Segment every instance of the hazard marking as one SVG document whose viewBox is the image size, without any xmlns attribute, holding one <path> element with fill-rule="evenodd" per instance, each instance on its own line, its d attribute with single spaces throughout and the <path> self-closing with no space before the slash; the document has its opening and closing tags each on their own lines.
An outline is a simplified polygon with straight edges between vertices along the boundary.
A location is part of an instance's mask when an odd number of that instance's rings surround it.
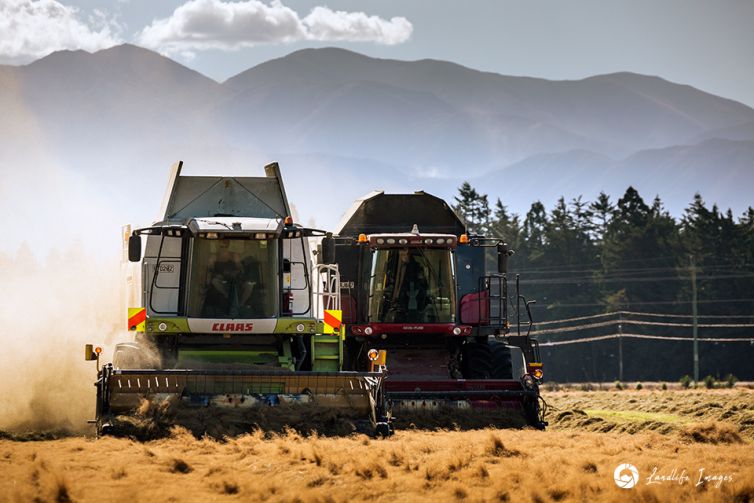
<svg viewBox="0 0 754 503">
<path fill-rule="evenodd" d="M 339 332 L 341 327 L 342 319 L 342 310 L 324 310 L 324 334 L 334 334 Z"/>
<path fill-rule="evenodd" d="M 144 308 L 128 308 L 128 330 L 130 331 L 145 332 L 146 309 Z"/>
</svg>

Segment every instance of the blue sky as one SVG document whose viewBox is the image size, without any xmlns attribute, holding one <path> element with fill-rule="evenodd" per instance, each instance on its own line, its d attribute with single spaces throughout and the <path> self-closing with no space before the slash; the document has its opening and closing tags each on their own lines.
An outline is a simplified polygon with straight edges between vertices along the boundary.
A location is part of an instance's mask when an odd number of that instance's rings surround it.
<svg viewBox="0 0 754 503">
<path fill-rule="evenodd" d="M 754 2 L 747 0 L 715 1 L 685 0 L 573 0 L 569 1 L 505 0 L 456 2 L 444 0 L 425 1 L 395 0 L 288 0 L 266 5 L 294 12 L 309 30 L 305 35 L 271 37 L 267 42 L 258 42 L 254 32 L 263 29 L 251 21 L 229 36 L 216 27 L 194 35 L 207 43 L 184 50 L 185 40 L 169 45 L 164 31 L 156 39 L 154 21 L 176 22 L 176 9 L 194 7 L 193 29 L 209 7 L 221 8 L 232 4 L 226 0 L 118 0 L 110 2 L 90 0 L 40 0 L 44 3 L 76 8 L 71 14 L 80 24 L 101 36 L 106 25 L 105 40 L 94 41 L 80 30 L 70 35 L 68 45 L 75 45 L 77 35 L 83 48 L 97 48 L 97 43 L 128 42 L 147 45 L 219 81 L 257 64 L 304 47 L 339 46 L 377 57 L 413 60 L 427 58 L 450 60 L 477 69 L 513 75 L 524 75 L 556 79 L 577 79 L 596 74 L 625 71 L 656 75 L 754 105 Z M 392 38 L 384 34 L 364 33 L 357 18 L 341 18 L 353 23 L 348 32 L 317 34 L 306 18 L 313 9 L 326 7 L 331 17 L 340 10 L 351 15 L 362 13 L 383 28 L 395 28 Z M 26 36 L 21 29 L 4 30 L 0 19 L 0 62 L 25 63 L 60 44 L 60 36 L 46 48 L 42 41 L 34 54 L 9 54 L 8 47 Z M 34 0 L 0 0 L 0 18 L 12 19 L 12 6 L 27 4 Z M 258 4 L 260 0 L 243 0 L 240 5 Z M 178 23 L 180 29 L 192 29 L 192 25 Z M 197 13 L 197 4 L 203 4 L 204 13 Z M 151 26 L 150 39 L 142 33 Z M 397 17 L 402 25 L 390 24 Z"/>
</svg>

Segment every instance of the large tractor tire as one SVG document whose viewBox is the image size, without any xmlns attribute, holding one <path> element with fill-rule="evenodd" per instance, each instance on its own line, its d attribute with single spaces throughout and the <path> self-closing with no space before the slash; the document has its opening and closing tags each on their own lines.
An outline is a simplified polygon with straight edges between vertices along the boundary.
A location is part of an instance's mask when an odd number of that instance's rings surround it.
<svg viewBox="0 0 754 503">
<path fill-rule="evenodd" d="M 499 341 L 490 341 L 489 344 L 492 354 L 492 368 L 491 379 L 513 379 L 511 348 Z"/>
<path fill-rule="evenodd" d="M 477 342 L 468 342 L 462 347 L 461 354 L 461 371 L 465 379 L 490 379 L 493 369 L 493 353 L 489 344 Z"/>
</svg>

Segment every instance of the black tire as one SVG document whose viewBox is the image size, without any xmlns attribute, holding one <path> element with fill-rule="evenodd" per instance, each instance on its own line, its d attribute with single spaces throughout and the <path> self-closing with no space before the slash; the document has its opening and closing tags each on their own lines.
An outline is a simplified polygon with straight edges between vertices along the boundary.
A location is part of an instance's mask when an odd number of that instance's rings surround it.
<svg viewBox="0 0 754 503">
<path fill-rule="evenodd" d="M 512 379 L 513 375 L 511 349 L 503 343 L 498 341 L 490 341 L 489 344 L 492 354 L 492 368 L 491 379 Z"/>
<path fill-rule="evenodd" d="M 487 343 L 469 342 L 462 347 L 461 359 L 461 371 L 465 379 L 489 379 L 492 374 L 493 357 L 491 348 Z"/>
<path fill-rule="evenodd" d="M 393 429 L 389 423 L 385 422 L 377 422 L 375 429 L 375 437 L 387 438 L 394 433 Z"/>
</svg>

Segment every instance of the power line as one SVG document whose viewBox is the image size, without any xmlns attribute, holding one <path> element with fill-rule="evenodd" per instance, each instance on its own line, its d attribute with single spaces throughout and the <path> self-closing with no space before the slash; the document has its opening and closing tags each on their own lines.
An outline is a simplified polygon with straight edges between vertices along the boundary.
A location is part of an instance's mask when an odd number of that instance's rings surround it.
<svg viewBox="0 0 754 503">
<path fill-rule="evenodd" d="M 623 311 L 615 311 L 604 313 L 600 313 L 593 315 L 587 315 L 578 317 L 535 322 L 536 326 L 558 324 L 597 318 L 623 315 L 624 316 L 662 317 L 671 318 L 693 318 L 693 315 L 683 314 L 658 313 L 650 312 L 638 312 L 621 310 Z M 744 319 L 749 319 L 754 318 L 754 315 L 699 315 L 698 318 L 729 319 L 735 318 Z"/>
<path fill-rule="evenodd" d="M 569 264 L 566 264 L 545 269 L 521 269 L 515 270 L 515 273 L 530 275 L 531 274 L 546 274 L 555 272 L 560 273 L 589 273 L 618 274 L 640 272 L 665 271 L 676 271 L 688 269 L 684 264 L 679 264 L 672 266 L 661 267 L 613 268 L 603 267 L 593 268 L 576 268 L 566 269 L 566 267 L 573 267 Z M 739 263 L 737 264 L 728 266 L 724 265 L 709 265 L 699 267 L 703 270 L 708 271 L 745 271 L 749 272 L 747 268 L 754 267 L 754 264 L 748 263 Z"/>
<path fill-rule="evenodd" d="M 545 279 L 520 280 L 521 285 L 555 285 L 578 284 L 590 283 L 591 284 L 614 283 L 651 282 L 684 281 L 690 281 L 690 276 L 680 275 L 676 276 L 639 278 L 633 277 L 620 277 L 598 278 L 591 277 L 577 278 L 568 277 Z M 696 277 L 701 281 L 708 281 L 722 279 L 749 278 L 754 278 L 754 272 L 748 272 L 743 274 L 709 275 Z"/>
<path fill-rule="evenodd" d="M 593 319 L 603 317 L 614 316 L 618 314 L 618 312 L 611 312 L 607 313 L 592 315 L 570 318 L 555 320 L 544 321 L 540 322 L 536 322 L 535 325 L 544 325 L 564 323 L 576 321 L 580 321 L 589 319 Z"/>
<path fill-rule="evenodd" d="M 629 338 L 649 340 L 678 341 L 693 341 L 693 337 L 661 336 L 656 336 L 640 334 L 623 333 L 621 334 L 616 333 L 608 335 L 559 341 L 542 342 L 538 343 L 540 347 L 548 347 L 575 344 L 601 341 L 606 340 L 625 338 Z M 697 340 L 703 342 L 722 342 L 726 343 L 733 342 L 748 342 L 754 345 L 754 337 L 744 337 L 740 338 L 698 338 Z"/>
<path fill-rule="evenodd" d="M 542 335 L 586 330 L 614 325 L 619 323 L 627 325 L 660 326 L 665 327 L 677 327 L 684 328 L 693 327 L 693 323 L 681 323 L 661 322 L 621 319 L 567 327 L 539 330 L 534 330 L 533 335 Z M 723 323 L 696 324 L 701 328 L 754 328 L 754 323 L 741 323 L 737 324 Z"/>
<path fill-rule="evenodd" d="M 593 265 L 601 266 L 603 264 L 599 261 L 570 264 L 564 264 L 545 266 L 539 267 L 541 268 L 524 269 L 519 270 L 519 272 L 528 272 L 540 270 L 557 269 L 567 266 L 571 267 Z M 677 260 L 678 256 L 663 256 L 659 257 L 649 257 L 637 259 L 631 259 L 621 260 L 621 263 L 629 263 L 640 262 L 644 263 L 648 261 L 667 260 L 665 259 Z"/>
<path fill-rule="evenodd" d="M 661 313 L 643 312 L 621 311 L 613 313 L 621 313 L 624 315 L 636 316 L 655 317 L 684 318 L 693 318 L 693 315 L 687 314 L 677 314 Z M 754 315 L 698 315 L 698 318 L 754 318 Z"/>
<path fill-rule="evenodd" d="M 558 304 L 531 304 L 533 308 L 547 309 L 569 307 L 593 307 L 595 306 L 604 307 L 606 303 L 580 303 Z M 630 302 L 631 305 L 680 305 L 691 304 L 691 301 L 644 301 L 640 302 Z M 727 299 L 705 300 L 698 300 L 699 304 L 731 303 L 754 302 L 754 298 L 743 298 L 739 299 Z"/>
</svg>

